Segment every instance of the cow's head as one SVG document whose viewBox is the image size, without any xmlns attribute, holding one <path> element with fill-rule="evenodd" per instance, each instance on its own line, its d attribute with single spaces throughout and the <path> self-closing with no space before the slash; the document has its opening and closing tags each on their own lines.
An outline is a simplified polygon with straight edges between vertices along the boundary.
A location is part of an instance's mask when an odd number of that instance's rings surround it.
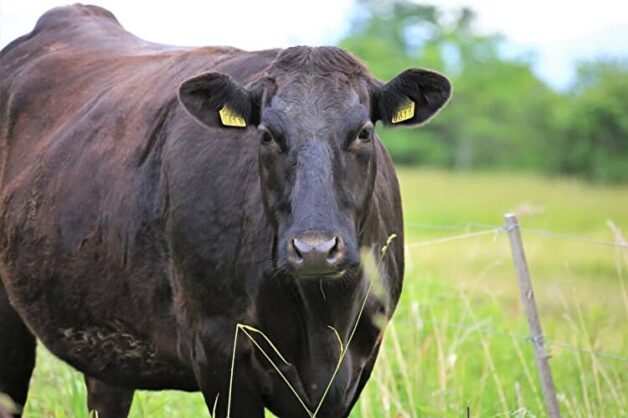
<svg viewBox="0 0 628 418">
<path fill-rule="evenodd" d="M 346 270 L 359 265 L 360 234 L 368 212 L 374 188 L 377 167 L 374 125 L 378 120 L 390 126 L 409 126 L 422 124 L 431 118 L 450 98 L 451 86 L 446 77 L 431 71 L 420 69 L 406 70 L 385 85 L 375 79 L 362 64 L 345 51 L 334 47 L 296 47 L 282 51 L 263 77 L 245 86 L 240 85 L 227 75 L 215 72 L 204 73 L 187 80 L 180 86 L 179 99 L 190 114 L 205 125 L 227 129 L 256 129 L 259 139 L 259 173 L 265 209 L 276 235 L 275 256 L 279 268 L 288 270 L 298 277 L 340 277 Z"/>
</svg>

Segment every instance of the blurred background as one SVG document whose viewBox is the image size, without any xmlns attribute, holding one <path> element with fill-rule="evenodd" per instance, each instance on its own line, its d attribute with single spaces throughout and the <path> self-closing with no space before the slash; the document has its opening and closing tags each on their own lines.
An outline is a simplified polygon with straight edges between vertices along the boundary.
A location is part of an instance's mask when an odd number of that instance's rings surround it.
<svg viewBox="0 0 628 418">
<path fill-rule="evenodd" d="M 628 3 L 614 0 L 578 1 L 530 0 L 526 1 L 448 0 L 425 2 L 403 0 L 203 1 L 150 2 L 122 0 L 95 0 L 96 4 L 111 10 L 127 30 L 149 41 L 190 46 L 229 45 L 247 49 L 263 49 L 301 44 L 342 46 L 358 55 L 380 79 L 387 81 L 408 67 L 428 67 L 449 75 L 455 88 L 452 101 L 431 123 L 417 130 L 377 129 L 395 160 L 402 190 L 405 223 L 406 265 L 404 292 L 393 321 L 389 326 L 377 365 L 352 418 L 483 417 L 546 417 L 546 413 L 508 243 L 501 225 L 503 213 L 513 212 L 520 216 L 523 236 L 563 417 L 628 417 L 628 195 Z M 41 349 L 25 417 L 87 417 L 84 386 L 80 375 Z M 200 394 L 138 392 L 133 401 L 132 418 L 190 417 L 207 416 Z M 41 13 L 62 3 L 52 0 L 0 0 L 0 47 L 32 29 Z"/>
<path fill-rule="evenodd" d="M 386 81 L 407 67 L 421 66 L 439 70 L 451 77 L 455 87 L 454 98 L 448 110 L 423 130 L 386 132 L 382 134 L 397 163 L 461 170 L 522 170 L 552 175 L 573 176 L 598 182 L 628 182 L 628 14 L 628 3 L 611 0 L 588 2 L 533 0 L 525 2 L 495 2 L 488 0 L 444 0 L 436 2 L 353 0 L 324 0 L 305 2 L 271 0 L 262 2 L 230 1 L 179 1 L 171 3 L 112 0 L 102 0 L 95 3 L 111 10 L 129 31 L 150 41 L 183 45 L 231 45 L 246 49 L 260 49 L 302 44 L 336 44 L 351 50 L 364 60 L 378 77 Z M 62 3 L 57 0 L 0 0 L 0 46 L 31 30 L 38 16 L 48 9 Z"/>
</svg>

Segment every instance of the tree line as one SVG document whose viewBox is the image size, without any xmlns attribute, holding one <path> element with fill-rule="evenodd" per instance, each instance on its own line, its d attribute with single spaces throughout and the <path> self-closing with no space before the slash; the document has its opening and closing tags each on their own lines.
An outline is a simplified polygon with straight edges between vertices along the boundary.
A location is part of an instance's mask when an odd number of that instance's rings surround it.
<svg viewBox="0 0 628 418">
<path fill-rule="evenodd" d="M 628 182 L 628 59 L 600 59 L 579 64 L 575 81 L 566 91 L 557 91 L 533 74 L 529 57 L 507 57 L 502 51 L 505 40 L 502 36 L 481 34 L 475 27 L 475 16 L 472 10 L 463 7 L 456 13 L 445 13 L 435 6 L 425 6 L 402 0 L 375 1 L 360 0 L 351 29 L 338 44 L 358 55 L 381 80 L 389 80 L 404 68 L 420 66 L 441 71 L 450 77 L 454 86 L 454 95 L 447 109 L 428 125 L 417 130 L 381 128 L 380 132 L 395 161 L 402 164 L 441 167 L 461 170 L 482 169 L 523 170 L 573 176 L 601 182 Z"/>
</svg>

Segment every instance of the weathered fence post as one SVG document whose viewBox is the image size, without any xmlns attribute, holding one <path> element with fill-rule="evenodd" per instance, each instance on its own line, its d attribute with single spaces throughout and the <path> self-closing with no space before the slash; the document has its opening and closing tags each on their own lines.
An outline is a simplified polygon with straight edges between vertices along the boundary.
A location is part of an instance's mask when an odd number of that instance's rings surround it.
<svg viewBox="0 0 628 418">
<path fill-rule="evenodd" d="M 518 279 L 521 297 L 528 323 L 530 332 L 530 336 L 534 349 L 537 364 L 541 380 L 542 388 L 549 418 L 560 418 L 561 416 L 547 354 L 545 348 L 542 330 L 533 291 L 517 218 L 515 214 L 506 214 L 504 217 L 506 230 L 508 232 L 513 259 Z"/>
</svg>

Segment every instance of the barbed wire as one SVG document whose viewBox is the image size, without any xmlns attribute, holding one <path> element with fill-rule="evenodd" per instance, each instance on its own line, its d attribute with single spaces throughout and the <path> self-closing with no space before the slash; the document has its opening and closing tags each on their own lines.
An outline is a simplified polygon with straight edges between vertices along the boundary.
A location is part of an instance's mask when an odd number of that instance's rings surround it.
<svg viewBox="0 0 628 418">
<path fill-rule="evenodd" d="M 544 338 L 544 335 L 534 336 L 501 331 L 497 331 L 482 324 L 473 324 L 449 323 L 434 321 L 426 321 L 432 325 L 439 324 L 449 327 L 461 328 L 470 333 L 479 332 L 493 336 L 501 336 L 531 341 L 538 338 L 543 338 L 545 343 L 549 346 L 553 346 L 598 357 L 628 364 L 628 357 L 624 357 L 614 354 L 588 349 L 563 342 Z M 490 235 L 495 235 L 507 231 L 504 226 L 472 222 L 467 222 L 455 225 L 438 225 L 407 222 L 405 226 L 424 229 L 444 231 L 483 229 L 479 231 L 441 237 L 429 240 L 418 241 L 406 244 L 406 248 L 413 248 L 454 241 L 475 238 Z M 520 227 L 521 232 L 560 239 L 583 242 L 590 244 L 608 246 L 623 249 L 628 249 L 627 245 L 624 240 L 616 242 L 596 239 L 555 232 L 550 230 Z"/>
<path fill-rule="evenodd" d="M 410 318 L 397 318 L 392 322 L 416 322 L 422 324 L 428 324 L 464 330 L 470 333 L 474 333 L 481 332 L 487 335 L 494 336 L 514 338 L 526 341 L 533 341 L 534 339 L 543 338 L 544 342 L 547 346 L 556 346 L 568 350 L 593 355 L 597 357 L 616 361 L 628 364 L 628 357 L 623 357 L 619 355 L 604 352 L 595 350 L 590 350 L 582 347 L 551 339 L 548 339 L 543 336 L 532 336 L 525 334 L 502 331 L 495 330 L 484 322 L 478 323 L 451 323 L 443 321 L 433 320 L 416 320 L 414 321 Z"/>
<path fill-rule="evenodd" d="M 521 228 L 522 232 L 544 236 L 558 239 L 583 242 L 596 245 L 600 245 L 607 246 L 624 249 L 628 249 L 628 245 L 621 243 L 610 241 L 595 239 L 584 237 L 576 236 L 568 234 L 558 233 L 551 231 L 541 229 Z"/>
<path fill-rule="evenodd" d="M 503 226 L 472 222 L 466 222 L 461 224 L 451 225 L 434 225 L 412 222 L 406 222 L 405 225 L 407 227 L 431 230 L 446 231 L 484 229 L 484 231 L 476 232 L 470 232 L 458 235 L 439 238 L 430 240 L 414 242 L 407 245 L 408 248 L 431 245 L 431 244 L 458 240 L 495 233 L 495 234 L 506 231 Z M 628 245 L 622 242 L 618 242 L 596 239 L 551 231 L 543 229 L 520 227 L 520 230 L 524 233 L 565 240 L 582 242 L 590 244 L 608 246 L 623 249 L 628 249 Z"/>
<path fill-rule="evenodd" d="M 496 235 L 504 230 L 502 226 L 494 229 L 483 231 L 469 233 L 452 236 L 443 237 L 435 239 L 429 240 L 419 241 L 406 244 L 405 248 L 412 248 L 431 245 L 441 243 L 460 240 L 479 237 L 492 234 Z"/>
<path fill-rule="evenodd" d="M 578 351 L 589 354 L 596 355 L 594 356 L 599 357 L 626 363 L 628 363 L 628 358 L 617 356 L 619 355 L 604 353 L 606 352 L 593 351 L 585 349 L 580 347 L 574 346 L 561 342 L 557 341 L 549 340 L 548 344 L 551 345 L 556 346 L 573 351 Z"/>
</svg>

